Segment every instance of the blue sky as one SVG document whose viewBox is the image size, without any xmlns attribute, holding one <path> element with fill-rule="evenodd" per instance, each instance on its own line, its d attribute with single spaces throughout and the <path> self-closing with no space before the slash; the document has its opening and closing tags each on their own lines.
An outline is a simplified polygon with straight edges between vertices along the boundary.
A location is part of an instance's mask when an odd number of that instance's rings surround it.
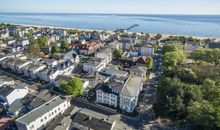
<svg viewBox="0 0 220 130">
<path fill-rule="evenodd" d="M 146 14 L 220 14 L 220 0 L 1 0 L 0 5 L 0 12 L 37 12 L 42 13 L 40 12 L 47 13 L 123 13 Z"/>
</svg>

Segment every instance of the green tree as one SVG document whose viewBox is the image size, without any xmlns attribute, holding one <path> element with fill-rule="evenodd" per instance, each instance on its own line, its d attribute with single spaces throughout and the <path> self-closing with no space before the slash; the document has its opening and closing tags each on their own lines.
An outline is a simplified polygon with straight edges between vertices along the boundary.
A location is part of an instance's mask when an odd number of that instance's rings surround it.
<svg viewBox="0 0 220 130">
<path fill-rule="evenodd" d="M 61 82 L 61 88 L 67 92 L 67 94 L 69 94 L 75 97 L 76 96 L 81 95 L 83 92 L 83 83 L 81 79 L 79 78 L 73 78 L 72 80 L 68 82 L 64 81 Z"/>
<path fill-rule="evenodd" d="M 120 58 L 121 57 L 123 52 L 122 51 L 121 49 L 115 49 L 113 52 L 113 56 L 116 58 Z"/>
<path fill-rule="evenodd" d="M 153 65 L 153 58 L 150 56 L 146 58 L 146 66 L 148 70 L 152 69 Z"/>
<path fill-rule="evenodd" d="M 53 53 L 59 53 L 60 51 L 60 47 L 56 45 L 54 47 L 53 45 L 51 49 L 51 53 L 55 54 Z"/>
<path fill-rule="evenodd" d="M 164 46 L 162 50 L 162 54 L 165 55 L 165 53 L 170 52 L 179 51 L 177 50 L 183 51 L 183 46 L 179 44 L 168 44 Z"/>
<path fill-rule="evenodd" d="M 38 39 L 38 43 L 40 46 L 41 47 L 48 45 L 48 38 L 44 36 L 43 37 L 39 37 Z"/>
<path fill-rule="evenodd" d="M 37 44 L 30 44 L 28 47 L 28 53 L 29 53 L 33 55 L 39 56 L 40 54 L 40 46 Z"/>
<path fill-rule="evenodd" d="M 188 111 L 189 115 L 188 114 L 188 119 L 192 121 L 198 125 L 204 128 L 205 129 L 209 130 L 210 129 L 214 129 L 215 127 L 215 111 L 213 105 L 208 102 L 204 100 L 201 102 L 194 102 L 188 107 Z"/>
<path fill-rule="evenodd" d="M 66 40 L 62 40 L 61 43 L 61 44 L 60 48 L 62 52 L 67 52 L 68 50 L 68 46 L 69 46 L 67 41 Z"/>
</svg>

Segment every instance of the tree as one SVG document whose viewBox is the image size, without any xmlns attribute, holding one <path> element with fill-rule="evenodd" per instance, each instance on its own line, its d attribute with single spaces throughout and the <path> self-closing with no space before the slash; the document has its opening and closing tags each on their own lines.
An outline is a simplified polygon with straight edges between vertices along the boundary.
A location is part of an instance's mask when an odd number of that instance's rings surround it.
<svg viewBox="0 0 220 130">
<path fill-rule="evenodd" d="M 122 55 L 122 50 L 120 49 L 115 49 L 113 52 L 113 56 L 117 58 L 120 58 Z"/>
<path fill-rule="evenodd" d="M 61 44 L 60 48 L 62 52 L 67 52 L 68 50 L 68 42 L 66 40 L 63 40 L 62 39 Z"/>
<path fill-rule="evenodd" d="M 38 43 L 40 46 L 41 47 L 46 46 L 48 43 L 48 38 L 44 36 L 39 38 L 38 39 Z"/>
<path fill-rule="evenodd" d="M 30 44 L 28 48 L 28 53 L 38 56 L 40 55 L 40 48 L 38 44 Z"/>
<path fill-rule="evenodd" d="M 164 46 L 162 50 L 162 54 L 165 55 L 165 53 L 170 52 L 179 51 L 177 50 L 183 51 L 183 46 L 179 44 L 168 44 Z"/>
<path fill-rule="evenodd" d="M 67 92 L 67 94 L 69 94 L 75 97 L 76 96 L 81 95 L 83 92 L 83 83 L 81 79 L 79 78 L 73 78 L 72 80 L 68 82 L 64 81 L 61 82 L 61 88 Z"/>
<path fill-rule="evenodd" d="M 153 65 L 153 58 L 149 56 L 149 57 L 146 58 L 146 66 L 148 70 L 152 69 Z"/>
<path fill-rule="evenodd" d="M 52 46 L 51 53 L 55 54 L 53 53 L 59 53 L 60 51 L 60 47 L 56 45 L 54 46 Z"/>
<path fill-rule="evenodd" d="M 208 129 L 214 129 L 215 123 L 215 111 L 213 105 L 208 102 L 204 100 L 201 102 L 193 102 L 188 108 L 189 116 L 188 114 L 188 119 L 192 121 L 196 124 L 203 127 L 203 128 Z"/>
</svg>

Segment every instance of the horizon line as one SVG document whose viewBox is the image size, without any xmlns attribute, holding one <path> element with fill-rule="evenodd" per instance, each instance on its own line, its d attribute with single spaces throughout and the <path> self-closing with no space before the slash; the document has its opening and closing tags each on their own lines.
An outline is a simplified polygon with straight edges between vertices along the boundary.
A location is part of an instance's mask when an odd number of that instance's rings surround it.
<svg viewBox="0 0 220 130">
<path fill-rule="evenodd" d="M 89 14 L 93 14 L 108 15 L 220 15 L 220 14 L 185 14 L 181 13 L 177 14 L 171 13 L 114 13 L 116 12 L 110 13 L 106 13 L 108 12 L 104 13 L 90 12 L 82 12 L 84 13 L 80 12 L 1 12 L 0 10 L 0 13 L 6 13 L 11 14 L 9 13 L 13 14 L 11 13 L 24 14 L 83 14 L 81 15 L 86 14 L 84 15 Z"/>
</svg>

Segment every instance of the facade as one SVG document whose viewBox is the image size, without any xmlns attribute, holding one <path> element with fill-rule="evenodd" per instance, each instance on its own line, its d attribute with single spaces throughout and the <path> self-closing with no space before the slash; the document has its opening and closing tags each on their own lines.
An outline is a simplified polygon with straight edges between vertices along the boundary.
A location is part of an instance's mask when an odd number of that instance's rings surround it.
<svg viewBox="0 0 220 130">
<path fill-rule="evenodd" d="M 119 105 L 121 109 L 127 112 L 133 112 L 136 107 L 138 102 L 138 98 L 139 94 L 142 90 L 143 82 L 142 84 L 142 79 L 141 77 L 133 76 L 131 77 L 129 77 L 122 90 L 120 94 L 120 100 Z"/>
<path fill-rule="evenodd" d="M 66 109 L 70 107 L 70 102 L 64 97 L 57 96 L 57 97 L 36 108 L 30 112 L 20 117 L 15 121 L 17 126 L 18 130 L 41 130 L 45 128 L 51 121 L 59 115 L 63 114 L 64 113 Z"/>
<path fill-rule="evenodd" d="M 134 45 L 134 51 L 138 52 L 140 54 L 138 55 L 145 56 L 150 56 L 154 54 L 154 46 L 152 44 L 148 43 L 143 43 L 145 44 L 138 44 Z"/>
<path fill-rule="evenodd" d="M 130 113 L 131 112 L 133 112 L 136 107 L 138 102 L 138 98 L 139 94 L 142 90 L 143 83 L 142 82 L 142 78 L 137 76 L 131 76 L 127 78 L 120 78 L 114 77 L 107 83 L 103 84 L 99 86 L 98 87 L 96 91 L 96 101 L 97 103 L 106 104 L 110 106 L 112 106 L 116 108 L 120 108 L 120 109 Z"/>
</svg>

